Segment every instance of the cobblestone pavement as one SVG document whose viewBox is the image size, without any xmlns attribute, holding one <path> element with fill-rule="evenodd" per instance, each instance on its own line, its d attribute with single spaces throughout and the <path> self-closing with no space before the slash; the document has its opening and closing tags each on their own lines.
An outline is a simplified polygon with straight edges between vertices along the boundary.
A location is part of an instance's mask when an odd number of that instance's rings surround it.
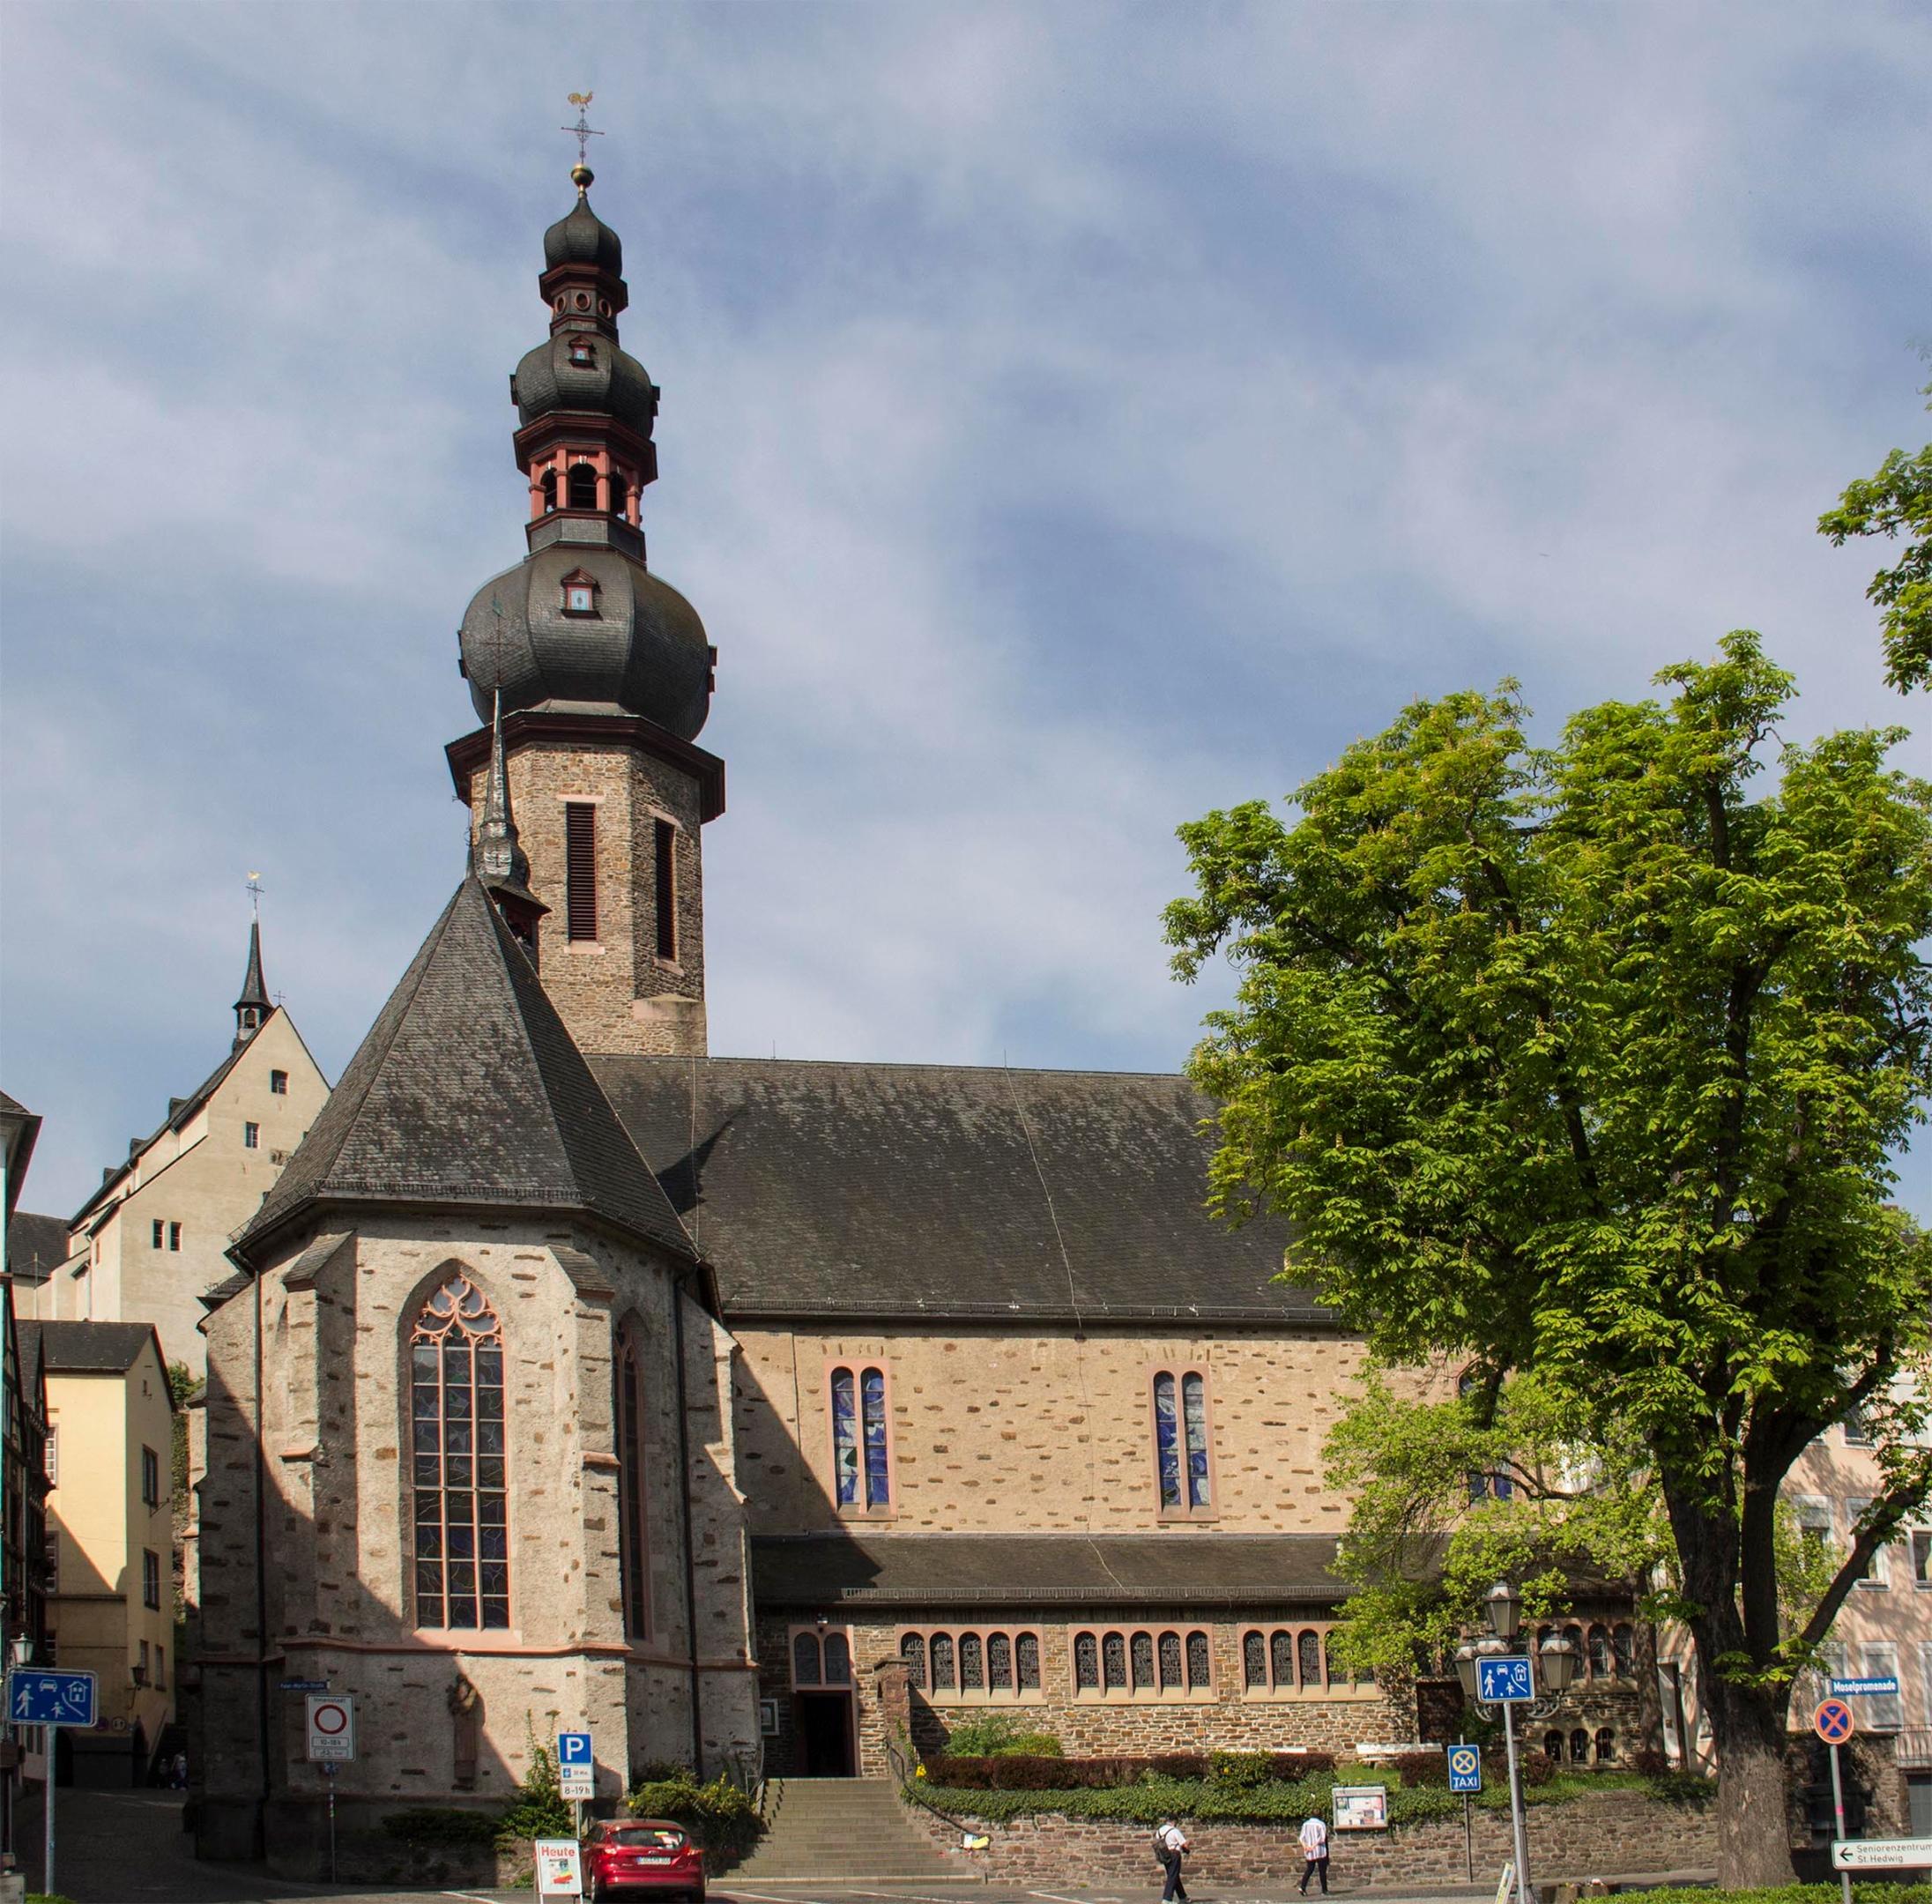
<svg viewBox="0 0 1932 1904">
<path fill-rule="evenodd" d="M 57 1798 L 56 1873 L 61 1894 L 78 1904 L 287 1904 L 310 1899 L 348 1904 L 535 1904 L 530 1890 L 450 1889 L 365 1891 L 297 1884 L 274 1879 L 248 1867 L 203 1863 L 193 1857 L 190 1839 L 181 1829 L 181 1795 L 162 1791 L 61 1791 Z M 970 1881 L 925 1885 L 777 1883 L 739 1889 L 725 1879 L 711 1887 L 710 1904 L 1155 1904 L 1159 1880 L 1144 1889 L 1010 1888 Z M 39 1804 L 28 1803 L 16 1812 L 15 1839 L 30 1891 L 40 1888 L 42 1823 Z M 1489 1890 L 1356 1890 L 1337 1883 L 1332 1894 L 1387 1904 L 1489 1896 Z M 1271 1895 L 1195 1889 L 1190 1904 L 1288 1904 L 1297 1894 L 1291 1887 Z"/>
</svg>

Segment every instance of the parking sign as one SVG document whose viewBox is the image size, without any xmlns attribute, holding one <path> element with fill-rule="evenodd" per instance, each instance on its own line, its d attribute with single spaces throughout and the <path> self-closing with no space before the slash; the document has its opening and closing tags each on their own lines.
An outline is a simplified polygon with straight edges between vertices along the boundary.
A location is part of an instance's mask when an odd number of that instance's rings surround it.
<svg viewBox="0 0 1932 1904">
<path fill-rule="evenodd" d="M 1447 1747 L 1448 1788 L 1452 1793 L 1480 1793 L 1482 1789 L 1480 1752 L 1478 1746 L 1460 1743 Z"/>
<path fill-rule="evenodd" d="M 1532 1663 L 1527 1655 L 1480 1656 L 1477 1661 L 1477 1699 L 1482 1703 L 1508 1703 L 1530 1702 L 1534 1697 Z"/>
<path fill-rule="evenodd" d="M 557 1737 L 557 1759 L 561 1796 L 567 1800 L 590 1800 L 595 1797 L 595 1764 L 590 1732 L 560 1733 Z"/>
</svg>

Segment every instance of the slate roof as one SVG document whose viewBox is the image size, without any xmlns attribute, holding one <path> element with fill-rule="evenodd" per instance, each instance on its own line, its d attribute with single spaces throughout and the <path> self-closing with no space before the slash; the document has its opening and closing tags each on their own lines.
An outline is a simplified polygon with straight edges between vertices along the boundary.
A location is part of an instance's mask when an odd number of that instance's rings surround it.
<svg viewBox="0 0 1932 1904">
<path fill-rule="evenodd" d="M 1203 1209 L 1212 1138 L 1200 1128 L 1212 1106 L 1180 1076 L 786 1060 L 600 1057 L 591 1065 L 717 1276 L 725 1316 L 1102 1320 L 1161 1317 L 1322 1326 L 1334 1320 L 1306 1290 L 1276 1283 L 1288 1238 L 1284 1224 L 1263 1218 L 1231 1231 Z"/>
<path fill-rule="evenodd" d="M 125 1372 L 152 1341 L 160 1357 L 159 1335 L 148 1323 L 70 1320 L 36 1320 L 23 1319 L 17 1323 L 24 1366 L 37 1352 L 47 1372 Z"/>
<path fill-rule="evenodd" d="M 6 1261 L 8 1272 L 19 1282 L 41 1283 L 68 1258 L 69 1224 L 64 1218 L 17 1210 L 8 1224 Z"/>
<path fill-rule="evenodd" d="M 167 1117 L 145 1138 L 132 1142 L 127 1159 L 121 1165 L 104 1171 L 102 1183 L 70 1221 L 75 1227 L 85 1222 L 98 1209 L 131 1171 L 137 1157 L 169 1130 L 180 1130 L 194 1119 L 248 1050 L 249 1040 L 234 1046 L 195 1090 L 184 1097 L 170 1099 Z M 270 1005 L 264 1018 L 263 1024 L 280 1008 Z"/>
<path fill-rule="evenodd" d="M 473 874 L 465 876 L 368 1032 L 329 1100 L 233 1249 L 240 1261 L 282 1226 L 328 1203 L 388 1202 L 577 1210 L 687 1259 L 695 1253 L 672 1209 L 628 1136 L 539 983 L 535 971 Z"/>
<path fill-rule="evenodd" d="M 856 1529 L 834 1533 L 754 1536 L 751 1543 L 755 1598 L 761 1607 L 815 1607 L 831 1604 L 1045 1606 L 1334 1604 L 1347 1591 L 1331 1571 L 1337 1541 L 1329 1535 L 1251 1535 L 1183 1531 L 1158 1535 L 984 1534 L 888 1534 Z"/>
</svg>

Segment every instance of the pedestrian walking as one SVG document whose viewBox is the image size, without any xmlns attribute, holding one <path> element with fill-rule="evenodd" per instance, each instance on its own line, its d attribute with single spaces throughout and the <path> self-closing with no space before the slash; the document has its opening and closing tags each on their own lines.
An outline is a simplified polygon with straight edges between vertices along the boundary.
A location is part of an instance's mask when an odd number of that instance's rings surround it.
<svg viewBox="0 0 1932 1904">
<path fill-rule="evenodd" d="M 1302 1895 L 1307 1893 L 1310 1878 L 1319 1875 L 1321 1893 L 1326 1895 L 1328 1889 L 1329 1834 L 1327 1824 L 1321 1817 L 1311 1814 L 1300 1828 L 1299 1838 L 1304 1858 L 1304 1871 L 1298 1888 Z"/>
<path fill-rule="evenodd" d="M 1182 1859 L 1190 1848 L 1188 1841 L 1175 1820 L 1170 1817 L 1163 1819 L 1155 1834 L 1155 1842 L 1156 1856 L 1165 1872 L 1165 1883 L 1162 1896 L 1162 1904 L 1188 1904 L 1188 1895 L 1182 1879 Z"/>
</svg>

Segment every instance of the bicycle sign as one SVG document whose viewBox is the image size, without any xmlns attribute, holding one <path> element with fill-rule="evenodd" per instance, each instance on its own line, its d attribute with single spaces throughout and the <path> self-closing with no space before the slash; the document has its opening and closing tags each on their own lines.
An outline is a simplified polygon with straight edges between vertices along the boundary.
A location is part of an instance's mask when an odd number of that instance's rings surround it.
<svg viewBox="0 0 1932 1904">
<path fill-rule="evenodd" d="M 1827 1744 L 1839 1744 L 1851 1738 L 1855 1729 L 1855 1722 L 1851 1707 L 1841 1697 L 1824 1699 L 1816 1709 L 1813 1718 L 1813 1728 L 1817 1736 Z"/>
<path fill-rule="evenodd" d="M 1530 1702 L 1535 1698 L 1531 1660 L 1527 1655 L 1480 1657 L 1476 1662 L 1478 1684 L 1476 1697 L 1483 1704 Z"/>
</svg>

